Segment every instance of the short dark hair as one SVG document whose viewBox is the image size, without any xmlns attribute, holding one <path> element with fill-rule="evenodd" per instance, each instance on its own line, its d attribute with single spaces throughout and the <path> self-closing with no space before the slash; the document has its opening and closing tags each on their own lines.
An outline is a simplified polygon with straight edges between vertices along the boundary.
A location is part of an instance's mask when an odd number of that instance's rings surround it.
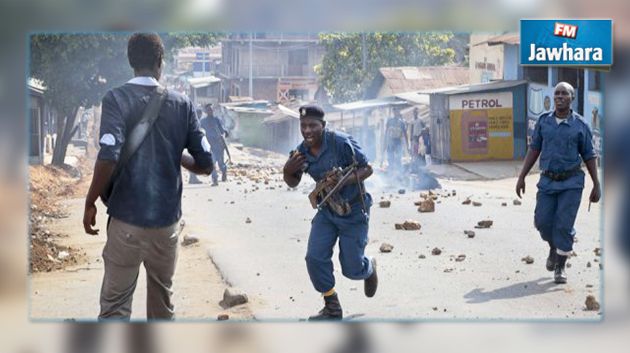
<svg viewBox="0 0 630 353">
<path fill-rule="evenodd" d="M 146 69 L 153 69 L 157 65 L 159 66 L 164 57 L 164 47 L 161 39 L 157 33 L 135 33 L 130 38 L 128 42 L 128 58 L 130 66 L 135 70 Z"/>
</svg>

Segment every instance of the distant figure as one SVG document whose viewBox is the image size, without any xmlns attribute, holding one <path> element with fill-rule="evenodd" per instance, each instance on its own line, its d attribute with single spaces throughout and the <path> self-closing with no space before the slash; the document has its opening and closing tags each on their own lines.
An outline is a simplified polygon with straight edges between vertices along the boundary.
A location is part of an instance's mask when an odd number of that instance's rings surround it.
<svg viewBox="0 0 630 353">
<path fill-rule="evenodd" d="M 224 127 L 222 122 L 218 117 L 214 115 L 211 103 L 205 106 L 206 117 L 201 120 L 201 126 L 205 131 L 210 144 L 214 160 L 218 163 L 219 168 L 222 174 L 222 182 L 227 181 L 227 167 L 225 163 L 225 149 L 227 148 L 225 138 L 229 136 L 228 132 Z M 212 186 L 218 185 L 218 175 L 215 167 L 213 169 L 212 174 Z"/>
<path fill-rule="evenodd" d="M 431 143 L 430 128 L 427 126 L 425 126 L 421 134 L 422 141 L 425 147 L 424 154 L 425 162 L 426 166 L 428 166 L 432 165 L 432 161 L 431 154 L 432 152 Z"/>
<path fill-rule="evenodd" d="M 387 121 L 385 134 L 386 142 L 385 140 L 388 163 L 388 169 L 396 174 L 401 171 L 402 163 L 403 145 L 407 150 L 409 149 L 406 130 L 406 125 L 401 115 L 399 110 L 395 110 L 394 116 L 393 116 Z"/>
<path fill-rule="evenodd" d="M 420 139 L 425 126 L 424 122 L 419 118 L 419 110 L 416 106 L 413 111 L 413 120 L 411 124 L 411 146 L 412 164 L 416 169 L 420 166 L 421 156 L 422 154 L 420 150 Z"/>
</svg>

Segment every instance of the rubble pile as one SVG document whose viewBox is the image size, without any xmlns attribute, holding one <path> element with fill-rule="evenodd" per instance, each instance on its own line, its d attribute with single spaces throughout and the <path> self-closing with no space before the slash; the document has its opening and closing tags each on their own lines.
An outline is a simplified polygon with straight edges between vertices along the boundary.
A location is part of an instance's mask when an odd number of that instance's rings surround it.
<svg viewBox="0 0 630 353">
<path fill-rule="evenodd" d="M 69 166 L 59 167 L 48 165 L 44 166 L 29 166 L 29 181 L 30 209 L 29 223 L 30 237 L 30 258 L 29 271 L 34 272 L 47 272 L 62 269 L 66 266 L 78 264 L 84 254 L 78 249 L 67 247 L 57 244 L 57 239 L 63 238 L 63 235 L 50 232 L 47 228 L 47 223 L 53 219 L 67 217 L 67 210 L 58 203 L 63 198 L 76 197 L 77 190 L 82 183 L 81 170 Z"/>
</svg>

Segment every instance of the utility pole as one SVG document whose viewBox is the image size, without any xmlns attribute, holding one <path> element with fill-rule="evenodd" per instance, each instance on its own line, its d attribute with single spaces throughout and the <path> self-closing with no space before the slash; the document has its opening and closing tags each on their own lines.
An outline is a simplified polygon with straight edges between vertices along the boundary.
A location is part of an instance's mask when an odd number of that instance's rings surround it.
<svg viewBox="0 0 630 353">
<path fill-rule="evenodd" d="M 250 32 L 249 35 L 249 98 L 250 96 L 253 100 L 253 44 L 252 46 L 253 38 L 253 32 Z"/>
</svg>

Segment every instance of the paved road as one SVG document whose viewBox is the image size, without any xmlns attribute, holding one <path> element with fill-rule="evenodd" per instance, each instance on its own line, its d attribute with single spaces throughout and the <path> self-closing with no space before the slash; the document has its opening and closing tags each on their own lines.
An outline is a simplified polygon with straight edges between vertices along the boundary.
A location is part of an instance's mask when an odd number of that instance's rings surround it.
<svg viewBox="0 0 630 353">
<path fill-rule="evenodd" d="M 600 320 L 598 312 L 583 311 L 586 296 L 590 293 L 600 298 L 600 278 L 599 259 L 593 251 L 599 244 L 600 206 L 594 204 L 587 213 L 588 192 L 584 193 L 577 224 L 578 242 L 575 247 L 576 257 L 570 258 L 568 285 L 554 285 L 551 274 L 543 268 L 548 250 L 533 227 L 536 175 L 527 178 L 528 191 L 521 206 L 513 206 L 515 180 L 477 181 L 441 181 L 443 188 L 438 194 L 445 195 L 456 189 L 456 196 L 440 196 L 434 213 L 418 213 L 412 202 L 419 200 L 419 192 L 408 192 L 402 195 L 382 187 L 369 189 L 377 203 L 381 198 L 393 201 L 390 208 L 373 207 L 369 242 L 366 253 L 378 259 L 380 284 L 377 296 L 369 299 L 363 296 L 363 283 L 343 278 L 335 257 L 337 288 L 345 315 L 356 320 L 389 319 L 507 319 L 528 320 L 565 319 Z M 304 259 L 310 222 L 314 214 L 306 198 L 312 187 L 310 180 L 296 190 L 289 190 L 282 184 L 280 174 L 275 174 L 267 185 L 244 178 L 235 178 L 214 188 L 206 184 L 187 187 L 184 192 L 184 213 L 186 220 L 200 230 L 200 236 L 209 244 L 208 253 L 229 283 L 243 290 L 257 303 L 254 315 L 260 320 L 299 320 L 316 312 L 321 307 L 321 298 L 312 288 L 307 275 Z M 408 219 L 417 220 L 423 225 L 421 231 L 394 230 L 394 224 Z M 482 219 L 492 219 L 495 224 L 489 229 L 474 229 L 474 225 Z M 383 241 L 394 245 L 393 253 L 379 254 L 379 247 Z M 482 203 L 480 207 L 461 205 L 467 197 Z M 477 234 L 472 240 L 463 234 L 463 230 L 474 230 Z M 528 266 L 521 259 L 529 255 L 536 261 Z M 432 255 L 431 250 L 436 247 L 443 251 L 439 256 Z M 455 257 L 461 254 L 467 255 L 464 261 L 456 262 Z"/>
</svg>

